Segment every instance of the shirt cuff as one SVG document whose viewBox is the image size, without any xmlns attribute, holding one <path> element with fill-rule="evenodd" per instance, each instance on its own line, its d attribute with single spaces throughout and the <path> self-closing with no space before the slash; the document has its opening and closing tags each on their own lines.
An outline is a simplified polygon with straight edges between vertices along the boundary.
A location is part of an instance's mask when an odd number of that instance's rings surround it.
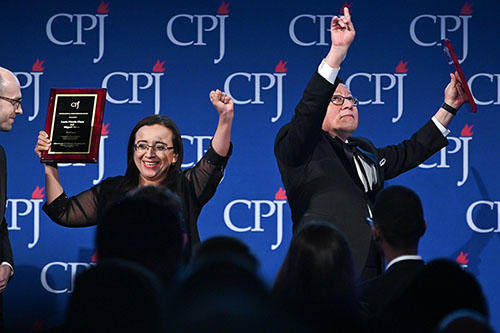
<svg viewBox="0 0 500 333">
<path fill-rule="evenodd" d="M 324 61 L 326 60 L 322 60 L 322 61 L 318 67 L 318 74 L 328 81 L 333 85 L 340 69 L 341 68 L 333 68 Z"/>
<path fill-rule="evenodd" d="M 0 263 L 2 264 L 0 265 L 5 265 L 10 267 L 11 271 L 10 276 L 12 277 L 14 274 L 14 270 L 11 264 L 5 261 Z"/>
<path fill-rule="evenodd" d="M 440 131 L 445 138 L 450 132 L 450 130 L 445 127 L 439 122 L 435 116 L 434 116 L 431 118 L 434 123 L 436 126 Z"/>
</svg>

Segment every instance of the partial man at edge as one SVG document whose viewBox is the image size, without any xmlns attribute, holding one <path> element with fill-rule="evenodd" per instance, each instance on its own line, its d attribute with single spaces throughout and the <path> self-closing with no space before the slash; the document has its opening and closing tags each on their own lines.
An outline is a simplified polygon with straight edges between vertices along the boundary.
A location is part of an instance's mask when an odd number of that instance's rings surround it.
<svg viewBox="0 0 500 333">
<path fill-rule="evenodd" d="M 14 264 L 12 251 L 8 233 L 7 223 L 4 216 L 5 212 L 7 195 L 6 196 L 7 184 L 7 167 L 5 149 L 0 145 L 0 217 L 1 221 L 0 230 L 0 332 L 3 332 L 3 299 L 2 294 L 14 273 Z M 0 131 L 5 132 L 9 132 L 12 128 L 15 118 L 18 114 L 22 114 L 20 85 L 18 80 L 14 74 L 5 68 L 0 67 Z"/>
</svg>

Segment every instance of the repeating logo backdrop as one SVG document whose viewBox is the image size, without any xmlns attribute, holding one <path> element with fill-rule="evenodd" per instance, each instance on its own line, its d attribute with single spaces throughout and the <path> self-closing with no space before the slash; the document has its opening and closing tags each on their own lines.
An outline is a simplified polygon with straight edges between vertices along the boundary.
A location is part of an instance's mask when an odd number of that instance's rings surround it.
<svg viewBox="0 0 500 333">
<path fill-rule="evenodd" d="M 328 24 L 332 16 L 339 14 L 343 5 L 350 7 L 357 35 L 339 74 L 359 100 L 360 126 L 356 134 L 369 137 L 379 146 L 400 142 L 432 116 L 443 101 L 443 90 L 449 80 L 448 66 L 440 44 L 442 37 L 452 40 L 480 110 L 475 114 L 468 113 L 464 107 L 451 123 L 450 144 L 419 167 L 389 182 L 411 187 L 422 197 L 428 228 L 420 249 L 425 259 L 445 257 L 455 260 L 479 279 L 488 298 L 493 324 L 500 330 L 499 243 L 500 228 L 499 145 L 498 135 L 500 95 L 500 46 L 498 40 L 500 3 L 490 0 L 475 3 L 450 1 L 402 3 L 396 0 L 379 3 L 329 1 L 293 1 L 271 3 L 264 1 L 142 1 L 58 1 L 20 1 L 3 3 L 0 19 L 5 23 L 0 56 L 0 65 L 15 71 L 22 87 L 24 115 L 17 117 L 12 132 L 0 134 L 8 159 L 8 198 L 6 215 L 16 262 L 16 274 L 5 293 L 5 314 L 8 328 L 40 330 L 55 325 L 62 320 L 75 275 L 95 262 L 94 228 L 71 229 L 57 226 L 40 210 L 45 198 L 43 169 L 33 151 L 38 131 L 44 128 L 49 88 L 105 87 L 108 91 L 98 164 L 66 164 L 59 167 L 62 182 L 67 194 L 74 195 L 98 183 L 104 178 L 124 174 L 127 138 L 136 121 L 151 113 L 171 116 L 181 129 L 185 152 L 184 168 L 193 166 L 202 156 L 216 127 L 217 116 L 208 99 L 210 89 L 221 88 L 234 98 L 236 113 L 233 130 L 234 151 L 225 176 L 214 198 L 204 208 L 198 222 L 202 239 L 221 234 L 239 238 L 249 245 L 260 261 L 262 276 L 271 285 L 287 250 L 292 233 L 289 207 L 273 153 L 274 138 L 280 127 L 290 120 L 306 83 L 329 48 Z"/>
</svg>

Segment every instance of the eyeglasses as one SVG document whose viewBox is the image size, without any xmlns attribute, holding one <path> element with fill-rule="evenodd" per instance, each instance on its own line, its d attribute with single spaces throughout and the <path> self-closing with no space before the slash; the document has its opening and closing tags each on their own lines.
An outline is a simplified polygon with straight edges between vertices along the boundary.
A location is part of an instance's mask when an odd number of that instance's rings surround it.
<svg viewBox="0 0 500 333">
<path fill-rule="evenodd" d="M 135 150 L 140 153 L 144 153 L 148 151 L 149 148 L 152 148 L 154 152 L 159 153 L 163 153 L 171 149 L 174 149 L 174 146 L 170 147 L 163 143 L 156 143 L 153 145 L 149 145 L 146 143 L 139 143 L 134 145 Z"/>
<path fill-rule="evenodd" d="M 2 96 L 0 96 L 0 100 L 1 99 L 5 100 L 9 102 L 13 105 L 15 110 L 18 110 L 20 107 L 22 100 L 22 98 L 14 99 Z"/>
<path fill-rule="evenodd" d="M 353 97 L 354 96 L 349 96 L 345 97 L 340 95 L 333 95 L 331 99 L 331 102 L 335 105 L 336 105 L 340 106 L 344 104 L 345 100 L 351 101 L 350 102 L 354 105 L 358 105 L 359 101 L 358 99 Z"/>
</svg>

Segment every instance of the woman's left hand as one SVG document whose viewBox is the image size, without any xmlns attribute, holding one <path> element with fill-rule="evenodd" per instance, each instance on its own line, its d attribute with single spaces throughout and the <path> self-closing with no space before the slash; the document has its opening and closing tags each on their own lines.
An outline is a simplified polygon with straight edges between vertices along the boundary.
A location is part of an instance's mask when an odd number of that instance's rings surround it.
<svg viewBox="0 0 500 333">
<path fill-rule="evenodd" d="M 234 104 L 232 98 L 228 95 L 218 89 L 209 93 L 210 100 L 217 111 L 220 117 L 224 117 L 224 118 L 228 117 L 232 119 L 234 112 Z"/>
</svg>

